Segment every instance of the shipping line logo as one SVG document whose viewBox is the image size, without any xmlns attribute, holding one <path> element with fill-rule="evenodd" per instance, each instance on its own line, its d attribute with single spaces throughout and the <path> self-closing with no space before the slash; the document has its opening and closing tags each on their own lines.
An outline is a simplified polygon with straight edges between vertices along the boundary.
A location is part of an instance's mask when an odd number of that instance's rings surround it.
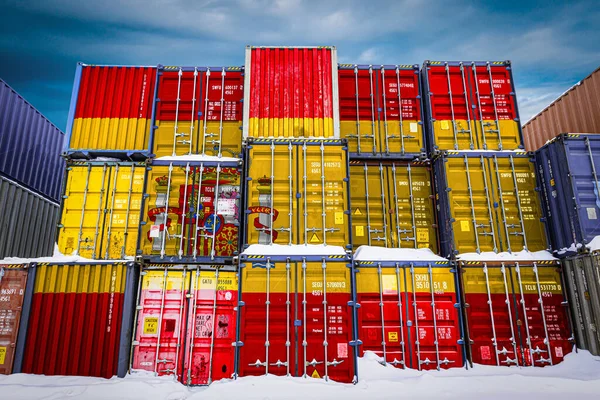
<svg viewBox="0 0 600 400">
<path fill-rule="evenodd" d="M 152 208 L 148 208 L 147 217 L 151 224 L 146 237 L 152 245 L 152 252 L 160 252 L 164 245 L 166 253 L 173 253 L 171 247 L 175 246 L 176 254 L 179 250 L 180 238 L 187 244 L 185 253 L 189 255 L 207 256 L 211 255 L 213 233 L 215 240 L 214 247 L 216 256 L 233 256 L 238 247 L 239 203 L 240 199 L 239 184 L 240 174 L 236 168 L 222 168 L 217 177 L 217 168 L 191 168 L 188 172 L 188 179 L 193 182 L 202 178 L 201 182 L 187 185 L 181 182 L 180 175 L 185 176 L 185 171 L 182 167 L 183 174 L 172 174 L 172 181 L 170 186 L 168 174 L 155 178 L 155 195 Z M 174 201 L 178 206 L 172 207 Z M 214 192 L 218 186 L 218 193 Z"/>
</svg>

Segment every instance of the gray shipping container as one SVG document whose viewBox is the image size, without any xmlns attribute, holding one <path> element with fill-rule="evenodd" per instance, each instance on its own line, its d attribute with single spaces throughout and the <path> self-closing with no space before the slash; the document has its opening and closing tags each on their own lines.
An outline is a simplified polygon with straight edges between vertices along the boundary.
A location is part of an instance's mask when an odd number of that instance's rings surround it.
<svg viewBox="0 0 600 400">
<path fill-rule="evenodd" d="M 574 331 L 578 348 L 587 350 L 596 355 L 600 355 L 600 252 L 568 258 L 562 261 L 563 265 L 564 276 L 571 312 Z"/>
<path fill-rule="evenodd" d="M 59 213 L 59 204 L 51 201 L 19 184 L 4 177 L 0 176 L 0 259 L 7 257 L 33 258 L 52 255 L 56 236 Z"/>
<path fill-rule="evenodd" d="M 27 188 L 43 195 L 54 201 L 60 201 L 61 187 L 66 162 L 60 157 L 63 145 L 64 133 L 7 84 L 0 79 L 0 175 L 17 182 Z"/>
</svg>

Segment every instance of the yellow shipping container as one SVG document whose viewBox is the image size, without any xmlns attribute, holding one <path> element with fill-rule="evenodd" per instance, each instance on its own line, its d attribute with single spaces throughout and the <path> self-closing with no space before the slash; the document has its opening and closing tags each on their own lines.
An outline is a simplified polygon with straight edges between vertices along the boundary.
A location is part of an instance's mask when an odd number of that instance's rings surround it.
<svg viewBox="0 0 600 400">
<path fill-rule="evenodd" d="M 68 164 L 64 199 L 58 239 L 59 250 L 64 254 L 76 254 L 86 258 L 97 259 L 122 259 L 136 255 L 139 220 L 146 164 L 126 162 L 73 162 Z"/>
<path fill-rule="evenodd" d="M 525 152 L 446 152 L 444 157 L 437 159 L 434 166 L 440 209 L 441 241 L 442 255 L 449 257 L 455 252 L 461 253 L 476 252 L 517 252 L 523 250 L 538 251 L 547 249 L 546 229 L 543 221 L 540 201 L 536 188 L 535 166 Z"/>
<path fill-rule="evenodd" d="M 348 182 L 347 149 L 343 141 L 337 140 L 311 140 L 301 141 L 258 139 L 251 141 L 246 151 L 247 169 L 246 215 L 247 221 L 246 244 L 321 244 L 347 246 L 350 242 L 348 211 Z"/>
<path fill-rule="evenodd" d="M 435 254 L 438 250 L 437 241 L 437 230 L 430 164 L 423 162 L 403 162 L 350 161 L 350 175 L 352 227 L 352 243 L 354 248 L 363 245 L 397 248 L 430 248 Z"/>
</svg>

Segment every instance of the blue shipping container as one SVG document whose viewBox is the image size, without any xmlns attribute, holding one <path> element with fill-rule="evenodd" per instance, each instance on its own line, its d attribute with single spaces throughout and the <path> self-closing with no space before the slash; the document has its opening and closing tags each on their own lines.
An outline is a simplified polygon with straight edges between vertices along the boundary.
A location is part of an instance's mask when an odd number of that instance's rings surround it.
<svg viewBox="0 0 600 400">
<path fill-rule="evenodd" d="M 0 79 L 0 174 L 15 181 L 29 189 L 55 201 L 59 201 L 65 162 L 60 156 L 63 144 L 64 133 L 53 124 L 7 84 Z"/>
<path fill-rule="evenodd" d="M 600 184 L 597 173 L 600 169 L 600 135 L 572 134 L 561 134 L 536 152 L 537 167 L 541 180 L 543 191 L 543 197 L 549 220 L 550 234 L 554 249 L 561 255 L 569 255 L 575 251 L 573 245 L 577 248 L 584 249 L 584 245 L 590 243 L 594 237 L 600 235 Z"/>
</svg>

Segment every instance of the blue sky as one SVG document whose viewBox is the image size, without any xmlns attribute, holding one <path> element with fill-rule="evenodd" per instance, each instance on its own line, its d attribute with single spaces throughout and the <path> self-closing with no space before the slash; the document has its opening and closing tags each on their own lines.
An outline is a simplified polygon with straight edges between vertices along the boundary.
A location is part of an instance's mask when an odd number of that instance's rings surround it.
<svg viewBox="0 0 600 400">
<path fill-rule="evenodd" d="M 218 0 L 105 0 L 101 1 L 83 0 L 0 0 L 3 21 L 0 27 L 0 76 L 61 128 L 65 129 L 76 63 L 142 65 L 243 65 L 245 45 L 337 45 L 339 62 L 371 64 L 421 63 L 425 60 L 512 60 L 522 119 L 526 120 L 600 65 L 600 9 L 596 1 L 532 1 L 476 2 L 456 0 L 392 0 L 388 1 L 346 0 Z"/>
</svg>

